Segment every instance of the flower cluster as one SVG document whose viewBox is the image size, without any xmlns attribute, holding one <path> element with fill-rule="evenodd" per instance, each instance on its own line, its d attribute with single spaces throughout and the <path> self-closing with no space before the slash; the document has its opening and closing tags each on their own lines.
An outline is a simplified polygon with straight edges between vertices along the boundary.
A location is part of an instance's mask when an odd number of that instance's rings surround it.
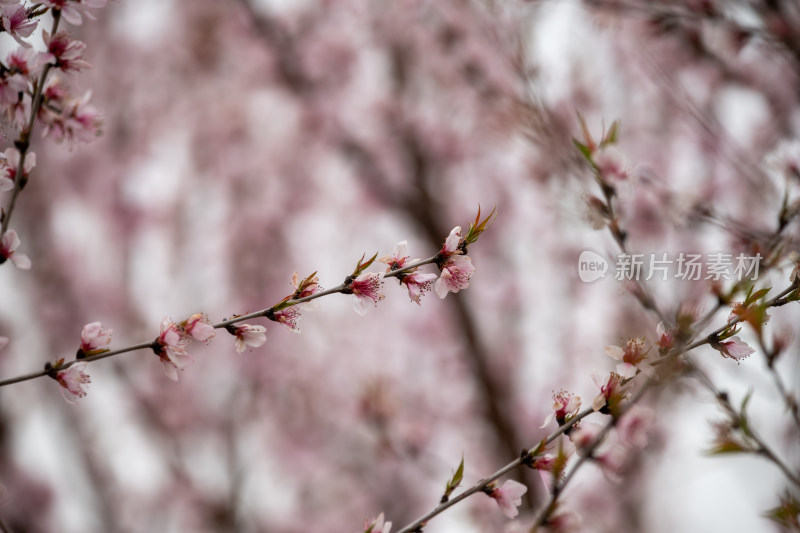
<svg viewBox="0 0 800 533">
<path fill-rule="evenodd" d="M 153 342 L 151 347 L 164 366 L 165 375 L 174 381 L 178 381 L 178 371 L 192 364 L 195 360 L 187 353 L 187 347 L 193 339 L 207 343 L 215 334 L 214 329 L 211 325 L 206 315 L 198 313 L 193 315 L 181 323 L 175 323 L 171 318 L 166 318 L 162 321 L 159 335 Z"/>
<path fill-rule="evenodd" d="M 406 285 L 410 300 L 421 306 L 421 297 L 430 289 L 437 277 L 434 273 L 422 273 L 418 272 L 416 266 L 399 274 L 398 279 L 401 285 Z M 407 241 L 403 240 L 396 245 L 392 256 L 385 256 L 377 260 L 388 265 L 387 272 L 404 268 L 409 264 L 419 261 L 419 259 L 414 259 L 410 261 L 406 253 Z"/>
</svg>

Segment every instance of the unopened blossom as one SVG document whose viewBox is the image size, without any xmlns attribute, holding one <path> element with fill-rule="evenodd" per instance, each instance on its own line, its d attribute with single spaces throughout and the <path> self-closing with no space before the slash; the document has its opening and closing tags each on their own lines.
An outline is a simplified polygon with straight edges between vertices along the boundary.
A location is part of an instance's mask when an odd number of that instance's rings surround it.
<svg viewBox="0 0 800 533">
<path fill-rule="evenodd" d="M 27 270 L 31 268 L 31 261 L 26 255 L 16 251 L 20 244 L 20 240 L 15 230 L 12 229 L 5 232 L 0 239 L 0 264 L 4 263 L 6 260 L 10 260 L 18 269 Z"/>
<path fill-rule="evenodd" d="M 51 36 L 48 32 L 44 31 L 43 36 L 44 43 L 48 51 L 41 56 L 44 63 L 51 63 L 63 72 L 78 72 L 82 70 L 90 68 L 90 64 L 83 59 L 83 52 L 86 47 L 85 43 L 77 40 L 73 40 L 66 32 L 61 31 Z"/>
<path fill-rule="evenodd" d="M 82 25 L 82 14 L 90 18 L 95 18 L 86 9 L 93 8 L 99 8 L 103 7 L 107 4 L 107 0 L 44 0 L 44 4 L 55 10 L 60 10 L 62 19 L 74 25 Z"/>
<path fill-rule="evenodd" d="M 30 45 L 21 39 L 30 36 L 37 25 L 37 20 L 28 18 L 27 8 L 21 4 L 3 5 L 1 12 L 2 24 L 3 29 L 21 45 L 28 48 Z"/>
<path fill-rule="evenodd" d="M 180 324 L 185 333 L 195 340 L 202 342 L 207 342 L 215 336 L 215 330 L 208 318 L 204 313 L 195 313 Z"/>
<path fill-rule="evenodd" d="M 667 330 L 663 322 L 659 322 L 656 328 L 656 333 L 658 337 L 656 344 L 659 348 L 659 353 L 664 354 L 671 349 L 674 345 L 674 340 L 672 332 Z"/>
<path fill-rule="evenodd" d="M 623 348 L 616 346 L 606 346 L 605 351 L 606 355 L 616 360 L 622 361 L 616 368 L 616 373 L 625 378 L 630 378 L 636 375 L 638 365 L 645 359 L 647 351 L 644 348 L 644 339 L 640 338 L 633 338 L 628 341 Z"/>
<path fill-rule="evenodd" d="M 293 299 L 299 299 L 309 297 L 319 292 L 323 289 L 319 284 L 319 278 L 315 275 L 310 276 L 306 279 L 300 280 L 296 271 L 292 278 L 292 284 L 295 290 L 294 294 L 292 296 Z M 313 311 L 317 309 L 319 305 L 318 300 L 311 300 L 309 301 L 300 303 L 296 305 L 300 310 L 307 311 Z"/>
<path fill-rule="evenodd" d="M 382 512 L 374 521 L 369 521 L 365 524 L 364 533 L 390 533 L 391 528 L 392 524 L 390 521 L 384 521 L 384 515 Z"/>
<path fill-rule="evenodd" d="M 104 347 L 110 344 L 113 331 L 104 329 L 100 322 L 94 322 L 88 324 L 83 327 L 81 335 L 81 345 L 78 352 L 83 356 L 88 356 L 107 351 Z"/>
<path fill-rule="evenodd" d="M 291 306 L 272 313 L 271 319 L 285 326 L 293 332 L 300 333 L 299 321 L 301 318 L 301 311 L 295 306 Z"/>
<path fill-rule="evenodd" d="M 711 346 L 722 354 L 724 358 L 729 358 L 739 361 L 746 358 L 756 351 L 743 341 L 737 336 L 734 336 L 724 341 L 715 341 L 711 342 Z"/>
<path fill-rule="evenodd" d="M 508 480 L 500 487 L 494 486 L 490 488 L 487 494 L 496 501 L 502 512 L 509 518 L 514 518 L 519 514 L 518 507 L 522 504 L 521 497 L 529 490 L 526 486 L 514 480 Z"/>
<path fill-rule="evenodd" d="M 624 378 L 613 371 L 605 381 L 597 376 L 593 376 L 594 381 L 601 390 L 600 394 L 594 399 L 592 406 L 595 411 L 602 410 L 607 411 L 614 415 L 620 402 L 627 398 L 627 394 L 622 383 Z"/>
<path fill-rule="evenodd" d="M 91 382 L 90 376 L 84 371 L 87 365 L 86 361 L 73 364 L 66 369 L 56 372 L 54 377 L 61 387 L 61 393 L 63 398 L 70 404 L 74 404 L 76 399 L 83 398 L 86 394 L 85 386 Z"/>
<path fill-rule="evenodd" d="M 552 397 L 554 401 L 552 408 L 553 410 L 546 418 L 541 428 L 546 426 L 555 418 L 559 426 L 563 424 L 576 415 L 579 410 L 581 405 L 581 401 L 579 397 L 564 390 L 561 390 L 556 393 L 554 392 Z"/>
<path fill-rule="evenodd" d="M 442 299 L 446 297 L 449 292 L 457 293 L 462 289 L 468 288 L 471 275 L 475 270 L 470 257 L 463 255 L 454 255 L 447 260 L 441 267 L 441 274 L 438 280 L 435 282 L 434 289 L 437 295 Z"/>
<path fill-rule="evenodd" d="M 440 252 L 443 256 L 447 257 L 454 254 L 458 252 L 459 247 L 462 237 L 462 228 L 459 226 L 457 226 L 452 229 L 445 242 L 441 251 Z"/>
<path fill-rule="evenodd" d="M 385 297 L 381 292 L 383 273 L 370 273 L 364 272 L 351 282 L 350 290 L 354 296 L 354 309 L 360 315 L 365 315 L 370 307 L 376 307 L 378 302 Z"/>
<path fill-rule="evenodd" d="M 152 347 L 154 351 L 159 357 L 164 366 L 164 370 L 167 377 L 174 381 L 178 380 L 178 371 L 190 365 L 194 362 L 193 358 L 186 352 L 186 347 L 190 340 L 179 325 L 175 323 L 169 318 L 166 318 L 162 321 L 160 334 L 154 342 Z"/>
<path fill-rule="evenodd" d="M 592 160 L 601 176 L 605 178 L 612 178 L 618 180 L 623 180 L 628 178 L 630 171 L 629 167 L 622 154 L 615 146 L 607 146 L 592 156 Z"/>
<path fill-rule="evenodd" d="M 266 342 L 266 327 L 258 325 L 243 324 L 239 325 L 231 325 L 226 329 L 235 336 L 235 348 L 237 352 L 241 353 L 247 349 L 258 348 Z"/>
<path fill-rule="evenodd" d="M 629 408 L 617 423 L 616 428 L 617 434 L 621 443 L 632 448 L 644 448 L 648 442 L 648 435 L 655 418 L 652 409 L 636 405 Z"/>
</svg>

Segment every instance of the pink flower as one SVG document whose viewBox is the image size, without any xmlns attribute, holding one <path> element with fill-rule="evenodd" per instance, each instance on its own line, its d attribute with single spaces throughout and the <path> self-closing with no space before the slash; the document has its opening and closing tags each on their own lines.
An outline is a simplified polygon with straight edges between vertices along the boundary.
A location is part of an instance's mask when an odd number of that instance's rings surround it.
<svg viewBox="0 0 800 533">
<path fill-rule="evenodd" d="M 441 274 L 434 286 L 435 291 L 441 299 L 445 298 L 449 292 L 457 293 L 459 290 L 468 288 L 470 278 L 475 269 L 468 256 L 460 255 L 455 255 L 447 260 L 441 268 Z"/>
<path fill-rule="evenodd" d="M 86 394 L 85 386 L 91 382 L 90 376 L 84 370 L 88 364 L 84 362 L 79 362 L 72 365 L 66 369 L 56 372 L 55 377 L 56 381 L 60 384 L 62 397 L 70 404 L 76 404 L 75 400 L 84 397 Z"/>
<path fill-rule="evenodd" d="M 488 494 L 491 498 L 495 499 L 502 512 L 510 519 L 515 518 L 519 512 L 517 508 L 521 505 L 521 498 L 528 490 L 526 486 L 514 480 L 508 480 L 500 487 L 493 486 Z"/>
<path fill-rule="evenodd" d="M 416 272 L 417 268 L 413 268 L 397 276 L 400 283 L 406 285 L 410 299 L 421 306 L 421 297 L 430 289 L 438 275 L 431 273 L 422 273 Z M 388 265 L 387 272 L 403 268 L 408 264 L 418 261 L 418 259 L 410 260 L 406 253 L 407 241 L 404 240 L 399 242 L 395 247 L 393 256 L 385 256 L 377 260 Z"/>
<path fill-rule="evenodd" d="M 88 103 L 92 93 L 87 92 L 79 99 L 62 102 L 62 109 L 41 108 L 38 117 L 44 126 L 43 135 L 52 137 L 58 142 L 66 141 L 71 144 L 76 141 L 81 142 L 89 142 L 98 136 L 101 127 L 102 121 L 96 108 Z"/>
<path fill-rule="evenodd" d="M 20 4 L 3 6 L 1 16 L 3 29 L 21 45 L 28 48 L 30 45 L 21 39 L 26 38 L 30 36 L 37 25 L 36 19 L 29 19 L 26 7 Z"/>
<path fill-rule="evenodd" d="M 240 353 L 249 348 L 258 348 L 266 342 L 266 327 L 258 325 L 241 324 L 243 325 L 231 325 L 226 329 L 235 336 L 235 345 L 236 351 Z"/>
<path fill-rule="evenodd" d="M 83 59 L 82 55 L 86 46 L 83 42 L 71 39 L 67 33 L 63 31 L 57 33 L 51 36 L 47 31 L 43 31 L 43 37 L 44 43 L 48 51 L 42 55 L 43 62 L 52 64 L 63 72 L 73 71 L 78 72 L 85 69 L 91 68 L 89 63 Z"/>
<path fill-rule="evenodd" d="M 634 405 L 621 417 L 616 426 L 617 433 L 621 442 L 626 446 L 637 448 L 644 448 L 648 442 L 648 433 L 654 421 L 654 414 L 652 410 L 638 405 Z"/>
<path fill-rule="evenodd" d="M 94 18 L 91 14 L 85 11 L 89 8 L 98 8 L 106 6 L 107 0 L 44 0 L 44 4 L 55 10 L 60 10 L 63 19 L 73 25 L 82 25 L 82 14 L 90 18 Z"/>
<path fill-rule="evenodd" d="M 421 305 L 421 298 L 425 292 L 429 291 L 431 287 L 438 277 L 435 273 L 425 273 L 413 272 L 405 275 L 401 275 L 400 280 L 401 283 L 406 285 L 410 299 L 419 305 Z"/>
<path fill-rule="evenodd" d="M 404 240 L 397 243 L 394 249 L 394 254 L 391 256 L 385 256 L 378 259 L 378 262 L 384 263 L 388 265 L 388 271 L 396 270 L 404 267 L 411 256 L 406 255 L 407 241 Z"/>
<path fill-rule="evenodd" d="M 83 357 L 102 353 L 109 350 L 101 348 L 110 344 L 111 340 L 112 330 L 104 330 L 100 322 L 94 322 L 84 326 L 81 335 L 81 345 L 79 349 L 79 356 Z"/>
<path fill-rule="evenodd" d="M 646 357 L 646 352 L 644 349 L 644 339 L 639 338 L 629 339 L 624 348 L 624 349 L 617 346 L 607 346 L 605 349 L 606 355 L 616 360 L 623 361 L 616 367 L 616 373 L 625 378 L 631 378 L 637 374 L 637 367 Z"/>
<path fill-rule="evenodd" d="M 4 167 L 2 170 L 2 177 L 0 177 L 0 182 L 5 181 L 7 185 L 0 185 L 0 190 L 9 190 L 7 183 L 11 182 L 11 189 L 17 178 L 21 156 L 20 152 L 14 147 L 10 147 L 0 154 L 0 158 L 4 159 L 3 163 Z M 36 155 L 32 152 L 27 152 L 23 172 L 23 180 L 26 180 L 30 171 L 36 165 Z"/>
<path fill-rule="evenodd" d="M 582 422 L 580 426 L 569 434 L 570 441 L 575 445 L 578 455 L 582 455 L 586 453 L 593 444 L 603 429 L 603 426 L 599 424 L 591 422 Z"/>
<path fill-rule="evenodd" d="M 354 309 L 360 315 L 365 315 L 370 307 L 376 307 L 378 302 L 384 298 L 384 295 L 380 293 L 382 286 L 383 273 L 368 273 L 364 272 L 351 282 L 350 286 L 350 290 L 354 296 Z"/>
<path fill-rule="evenodd" d="M 165 318 L 161 324 L 161 330 L 160 334 L 154 342 L 152 348 L 159 357 L 164 366 L 164 371 L 168 378 L 174 381 L 178 380 L 178 371 L 190 365 L 194 362 L 193 358 L 187 353 L 186 348 L 190 340 L 178 324 L 174 323 L 171 319 Z"/>
<path fill-rule="evenodd" d="M 295 333 L 300 333 L 300 328 L 298 323 L 301 317 L 300 310 L 294 306 L 291 306 L 274 312 L 269 318 L 285 326 Z"/>
<path fill-rule="evenodd" d="M 27 270 L 31 268 L 31 261 L 27 256 L 16 251 L 20 244 L 20 241 L 15 230 L 12 229 L 5 232 L 0 239 L 0 265 L 7 260 L 10 260 L 18 269 Z"/>
<path fill-rule="evenodd" d="M 667 331 L 665 326 L 663 322 L 659 322 L 656 329 L 657 336 L 660 337 L 656 343 L 659 348 L 659 353 L 663 355 L 668 351 L 674 346 L 674 340 L 673 335 L 671 331 Z"/>
<path fill-rule="evenodd" d="M 572 511 L 565 511 L 563 512 L 555 513 L 547 518 L 542 525 L 545 531 L 552 533 L 571 533 L 580 530 L 582 523 L 581 517 L 576 513 Z"/>
<path fill-rule="evenodd" d="M 181 327 L 185 333 L 195 340 L 202 342 L 207 342 L 215 336 L 215 330 L 206 315 L 202 313 L 196 313 L 191 316 L 180 324 Z"/>
<path fill-rule="evenodd" d="M 606 178 L 613 178 L 619 180 L 623 180 L 628 178 L 630 171 L 628 166 L 621 152 L 615 146 L 607 146 L 594 154 L 592 159 L 600 175 Z"/>
<path fill-rule="evenodd" d="M 746 358 L 756 351 L 748 345 L 737 336 L 735 336 L 725 341 L 712 341 L 711 346 L 722 354 L 724 358 L 729 358 L 739 361 Z"/>
<path fill-rule="evenodd" d="M 561 389 L 559 392 L 553 394 L 553 412 L 547 416 L 541 428 L 546 426 L 555 418 L 558 424 L 562 425 L 577 414 L 581 405 L 581 401 L 579 397 Z"/>
<path fill-rule="evenodd" d="M 461 241 L 462 235 L 462 228 L 459 226 L 455 226 L 451 231 L 446 240 L 440 253 L 446 257 L 457 253 Z"/>
<path fill-rule="evenodd" d="M 382 512 L 376 519 L 370 522 L 368 521 L 365 525 L 364 533 L 390 533 L 390 531 L 392 524 L 391 522 L 384 522 L 384 515 Z"/>
<path fill-rule="evenodd" d="M 621 401 L 627 398 L 627 394 L 624 390 L 622 383 L 624 378 L 616 373 L 612 372 L 604 383 L 598 376 L 592 376 L 595 382 L 602 391 L 595 399 L 592 406 L 595 411 L 601 410 L 611 414 L 615 413 Z"/>
</svg>

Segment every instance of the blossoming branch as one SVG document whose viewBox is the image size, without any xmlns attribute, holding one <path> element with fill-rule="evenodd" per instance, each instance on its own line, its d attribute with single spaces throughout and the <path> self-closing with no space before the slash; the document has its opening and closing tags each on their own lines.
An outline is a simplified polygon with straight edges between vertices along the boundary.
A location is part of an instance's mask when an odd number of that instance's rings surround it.
<svg viewBox="0 0 800 533">
<path fill-rule="evenodd" d="M 154 340 L 114 350 L 106 348 L 111 342 L 112 331 L 103 327 L 98 321 L 83 327 L 80 346 L 74 360 L 59 359 L 53 363 L 47 363 L 42 371 L 0 380 L 0 387 L 49 375 L 58 382 L 65 398 L 70 403 L 86 395 L 86 386 L 92 381 L 85 370 L 88 363 L 127 352 L 151 349 L 163 365 L 167 377 L 176 382 L 180 371 L 195 362 L 188 352 L 188 346 L 193 340 L 209 343 L 218 329 L 223 329 L 234 337 L 236 352 L 259 347 L 266 342 L 266 329 L 263 325 L 241 324 L 249 319 L 266 318 L 299 333 L 300 310 L 311 310 L 316 300 L 324 296 L 339 293 L 353 296 L 354 310 L 361 316 L 385 298 L 381 291 L 384 279 L 395 278 L 406 287 L 410 300 L 420 306 L 422 294 L 433 288 L 438 296 L 443 299 L 451 292 L 456 293 L 469 287 L 470 278 L 475 269 L 467 253 L 468 249 L 488 227 L 495 215 L 494 210 L 482 220 L 480 209 L 465 235 L 460 225 L 453 228 L 439 252 L 428 259 L 411 259 L 406 253 L 407 241 L 398 242 L 393 254 L 378 258 L 378 253 L 367 260 L 363 255 L 352 272 L 338 286 L 324 291 L 320 286 L 316 271 L 302 280 L 295 274 L 292 281 L 295 290 L 277 304 L 259 311 L 240 315 L 212 324 L 204 313 L 197 313 L 179 323 L 167 317 L 162 321 L 159 334 Z M 440 269 L 440 275 L 418 272 L 418 267 L 433 263 Z M 388 265 L 386 272 L 366 272 L 377 260 Z"/>
</svg>

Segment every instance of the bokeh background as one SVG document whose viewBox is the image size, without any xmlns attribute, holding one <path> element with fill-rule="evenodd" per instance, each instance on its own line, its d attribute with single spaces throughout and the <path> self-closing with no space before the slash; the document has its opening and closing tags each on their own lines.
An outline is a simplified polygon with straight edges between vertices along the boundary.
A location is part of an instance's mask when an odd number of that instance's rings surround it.
<svg viewBox="0 0 800 533">
<path fill-rule="evenodd" d="M 71 33 L 85 42 L 92 70 L 71 81 L 91 94 L 104 117 L 103 135 L 88 145 L 63 146 L 37 139 L 38 164 L 14 216 L 33 270 L 0 269 L 0 332 L 12 341 L 0 354 L 2 376 L 24 373 L 75 353 L 83 324 L 98 320 L 114 331 L 113 347 L 152 340 L 163 316 L 179 320 L 203 311 L 214 321 L 268 307 L 292 292 L 290 277 L 318 271 L 323 287 L 339 285 L 363 253 L 385 255 L 406 238 L 412 257 L 428 257 L 439 251 L 449 230 L 497 207 L 497 220 L 469 252 L 477 269 L 468 290 L 441 300 L 429 293 L 417 307 L 394 281 L 385 283 L 386 299 L 362 318 L 353 312 L 350 296 L 326 296 L 316 312 L 304 312 L 301 335 L 269 322 L 265 346 L 238 355 L 226 332 L 190 351 L 197 361 L 171 383 L 153 353 L 136 352 L 93 363 L 90 393 L 75 406 L 62 402 L 56 382 L 44 378 L 0 389 L 0 516 L 14 532 L 242 532 L 361 531 L 364 520 L 383 512 L 398 528 L 432 508 L 463 454 L 466 483 L 473 483 L 511 460 L 554 428 L 539 429 L 559 388 L 578 393 L 587 406 L 598 392 L 590 377 L 615 367 L 603 349 L 637 335 L 654 344 L 657 321 L 615 279 L 581 283 L 577 256 L 587 248 L 612 259 L 618 252 L 608 231 L 593 229 L 588 199 L 599 192 L 589 167 L 573 146 L 580 111 L 596 139 L 617 118 L 622 124 L 618 147 L 631 166 L 630 177 L 618 183 L 621 221 L 632 249 L 646 253 L 750 253 L 767 247 L 784 195 L 796 199 L 800 181 L 765 163 L 765 156 L 800 132 L 800 11 L 793 1 L 681 2 L 398 0 L 297 1 L 138 0 L 112 3 Z M 630 457 L 619 480 L 590 465 L 566 492 L 566 507 L 583 516 L 583 531 L 768 531 L 772 526 L 759 514 L 775 504 L 785 483 L 776 467 L 754 457 L 705 457 L 714 436 L 708 421 L 723 418 L 713 399 L 688 380 L 676 380 L 646 399 L 658 415 L 645 450 Z M 707 347 L 691 355 L 737 402 L 752 389 L 751 420 L 790 464 L 798 465 L 797 434 L 759 352 L 739 365 Z M 427 533 L 525 531 L 546 492 L 535 471 L 515 473 L 530 489 L 518 521 L 510 524 L 489 498 L 478 496 L 429 523 Z M 662 311 L 707 310 L 716 303 L 709 282 L 672 280 L 649 284 Z M 798 246 L 796 224 L 781 234 L 782 249 L 758 286 L 786 287 L 791 266 L 785 254 Z M 794 391 L 800 379 L 795 340 L 776 369 Z M 774 310 L 769 332 L 796 331 L 797 305 Z M 726 309 L 712 323 L 725 323 Z"/>
</svg>

